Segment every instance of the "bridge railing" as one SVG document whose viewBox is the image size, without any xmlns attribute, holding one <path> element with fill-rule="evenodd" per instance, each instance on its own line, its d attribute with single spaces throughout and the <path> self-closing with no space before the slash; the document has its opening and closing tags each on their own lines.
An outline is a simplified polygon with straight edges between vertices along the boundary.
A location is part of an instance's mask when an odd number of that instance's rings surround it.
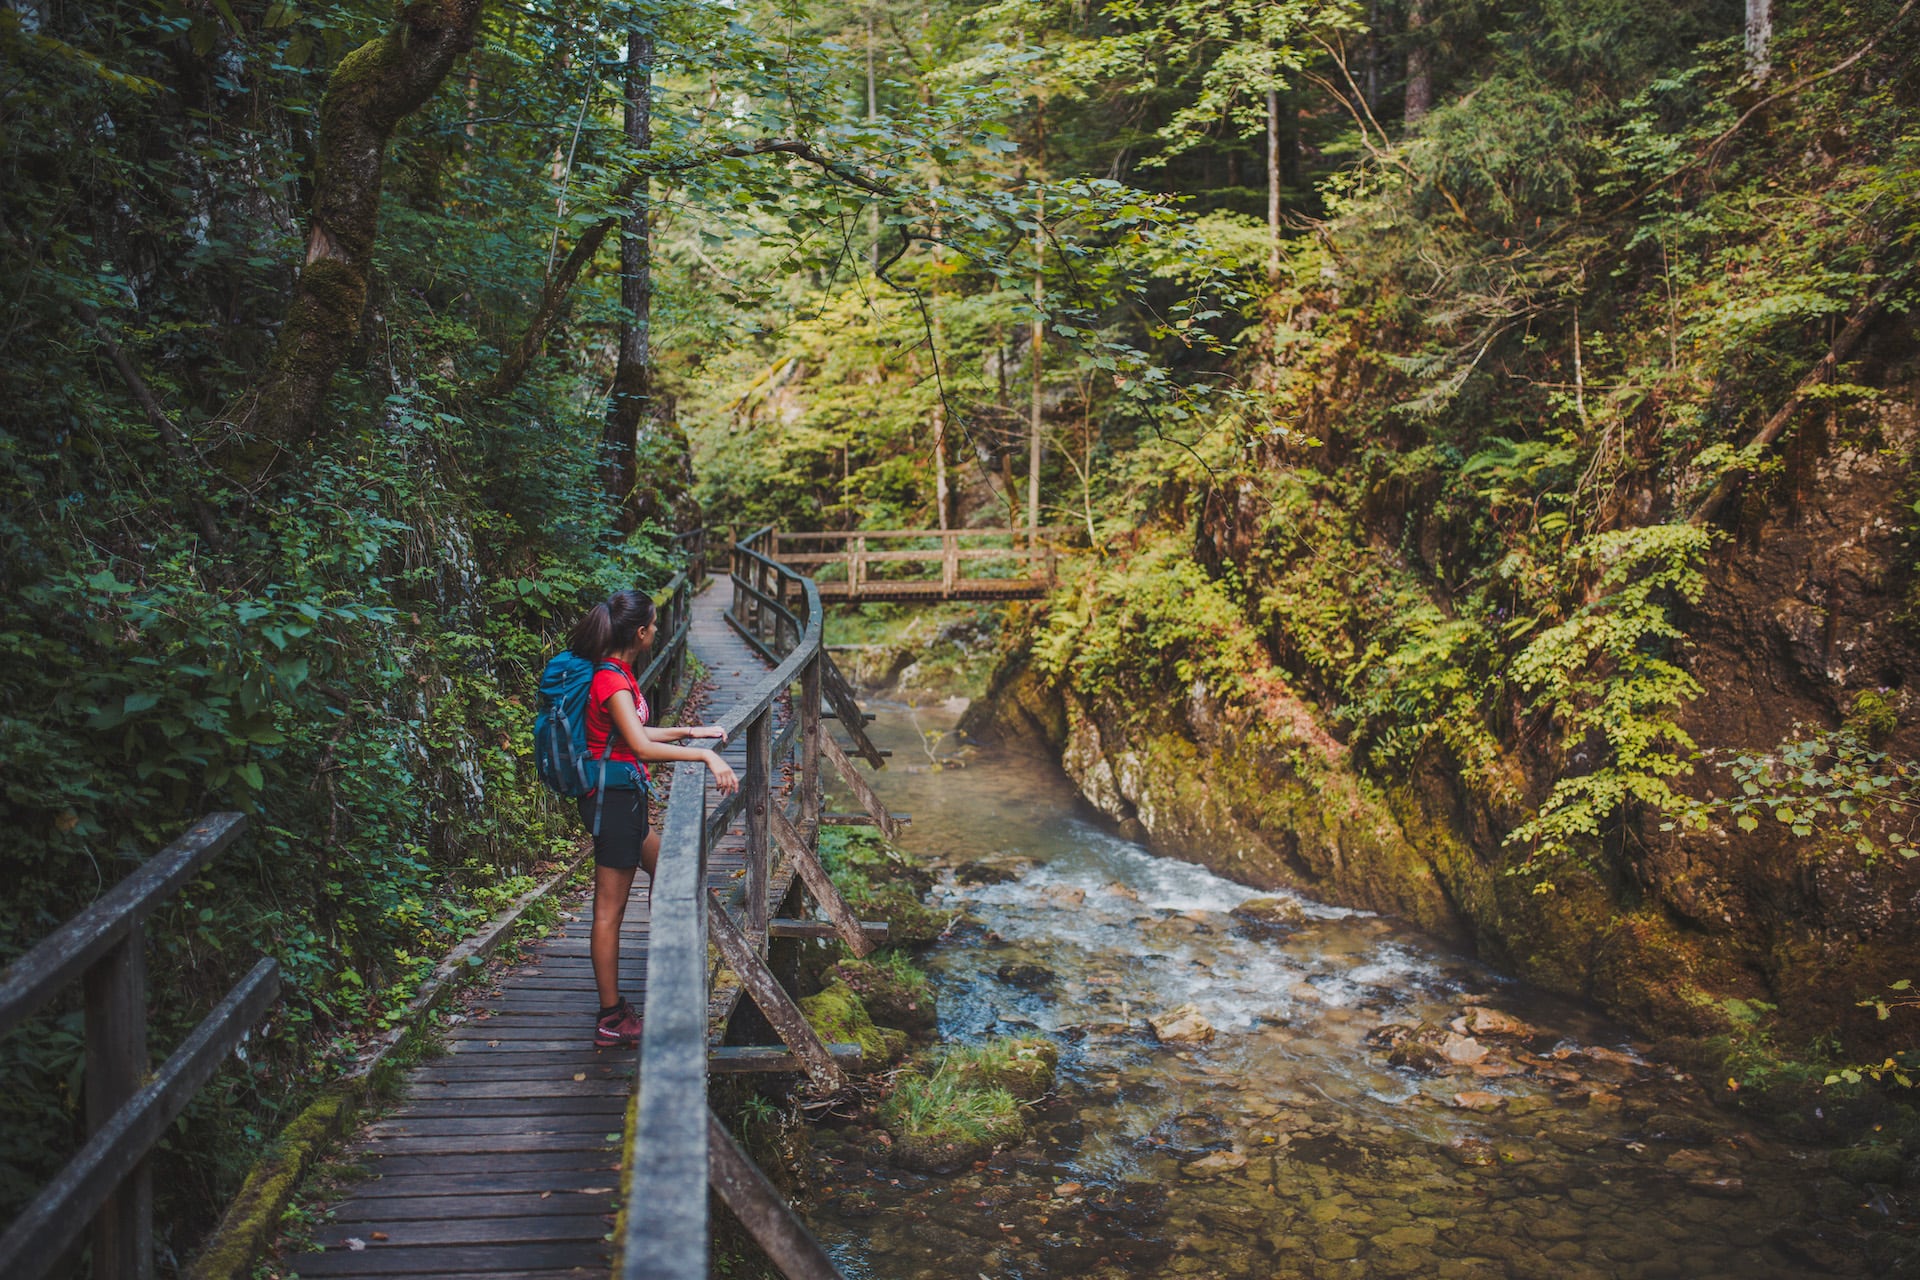
<svg viewBox="0 0 1920 1280">
<path fill-rule="evenodd" d="M 145 920 L 245 831 L 247 819 L 239 813 L 217 813 L 198 820 L 183 836 L 158 853 L 0 973 L 0 1036 L 14 1029 L 76 979 L 84 987 L 86 1143 L 0 1237 L 0 1275 L 12 1280 L 36 1280 L 62 1266 L 83 1230 L 88 1229 L 95 1280 L 143 1280 L 153 1274 L 150 1153 L 176 1118 L 279 995 L 279 969 L 274 960 L 261 959 L 156 1071 L 149 1071 L 145 966 Z"/>
<path fill-rule="evenodd" d="M 869 932 L 834 890 L 812 849 L 820 823 L 821 760 L 850 775 L 854 768 L 822 726 L 823 697 L 857 730 L 862 721 L 856 705 L 843 712 L 826 688 L 830 662 L 822 641 L 823 609 L 813 580 L 771 560 L 763 551 L 771 531 L 763 529 L 737 542 L 731 550 L 733 625 L 776 666 L 720 722 L 729 740 L 743 740 L 746 756 L 738 790 L 708 809 L 704 766 L 688 762 L 675 766 L 652 890 L 648 974 L 636 1120 L 625 1165 L 631 1171 L 620 1270 L 623 1280 L 689 1280 L 709 1274 L 708 1187 L 715 1189 L 787 1277 L 824 1280 L 839 1273 L 708 1107 L 711 944 L 783 1041 L 784 1048 L 734 1050 L 731 1069 L 800 1070 L 822 1089 L 843 1088 L 845 1046 L 824 1046 L 765 963 L 769 937 L 837 934 L 860 956 L 872 950 Z M 790 862 L 830 920 L 824 923 L 771 920 L 769 889 L 776 855 Z M 709 856 L 737 817 L 743 820 L 745 870 L 738 897 L 724 898 L 708 886 Z M 798 683 L 798 698 L 781 726 L 781 702 Z M 783 797 L 781 780 L 789 771 L 793 785 Z"/>
<path fill-rule="evenodd" d="M 958 596 L 993 592 L 1017 584 L 1038 592 L 1056 583 L 1059 548 L 1069 531 L 1050 527 L 1032 531 L 1022 528 L 942 530 L 768 531 L 761 550 L 768 558 L 816 577 L 825 593 L 837 598 L 914 594 Z"/>
</svg>

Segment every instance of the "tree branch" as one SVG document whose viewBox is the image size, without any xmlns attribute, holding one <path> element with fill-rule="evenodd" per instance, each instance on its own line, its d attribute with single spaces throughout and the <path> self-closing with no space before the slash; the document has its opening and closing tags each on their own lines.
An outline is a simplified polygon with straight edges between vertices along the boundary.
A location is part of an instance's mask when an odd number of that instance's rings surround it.
<svg viewBox="0 0 1920 1280">
<path fill-rule="evenodd" d="M 1800 382 L 1785 402 L 1763 425 L 1741 452 L 1746 453 L 1769 447 L 1780 437 L 1816 386 L 1830 379 L 1883 309 L 1894 279 L 1888 276 L 1862 307 L 1849 320 L 1824 357 Z M 1712 520 L 1752 469 L 1740 465 L 1725 472 L 1688 518 L 1689 525 L 1700 526 Z"/>
</svg>

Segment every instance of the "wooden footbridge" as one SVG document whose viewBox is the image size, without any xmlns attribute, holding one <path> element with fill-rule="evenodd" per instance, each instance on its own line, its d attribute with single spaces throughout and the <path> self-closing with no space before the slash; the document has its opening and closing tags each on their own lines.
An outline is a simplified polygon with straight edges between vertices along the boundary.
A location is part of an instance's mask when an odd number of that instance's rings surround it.
<svg viewBox="0 0 1920 1280">
<path fill-rule="evenodd" d="M 1008 600 L 1044 597 L 1057 583 L 1058 560 L 1065 531 L 1053 528 L 790 532 L 768 529 L 757 534 L 766 559 L 814 579 L 824 601 L 927 600 Z M 762 592 L 776 589 L 778 578 L 770 570 L 754 586 Z"/>
<path fill-rule="evenodd" d="M 538 945 L 449 1032 L 448 1053 L 410 1071 L 399 1107 L 364 1133 L 348 1154 L 363 1172 L 314 1235 L 318 1250 L 283 1260 L 282 1273 L 316 1277 L 621 1277 L 625 1280 L 690 1280 L 708 1275 L 711 1187 L 787 1277 L 826 1280 L 838 1271 L 708 1107 L 712 1072 L 774 1071 L 804 1074 L 821 1094 L 842 1088 L 858 1046 L 822 1044 L 766 961 L 770 939 L 836 936 L 860 956 L 885 937 L 886 925 L 856 920 L 813 853 L 822 822 L 855 821 L 896 829 L 850 757 L 883 762 L 863 730 L 864 717 L 822 643 L 822 587 L 773 556 L 775 533 L 762 529 L 732 547 L 729 580 L 698 596 L 684 574 L 663 595 L 663 645 L 641 678 L 652 693 L 670 688 L 689 651 L 707 666 L 716 687 L 708 717 L 723 725 L 740 791 L 719 798 L 698 763 L 674 767 L 656 878 L 628 907 L 622 942 L 624 989 L 644 1000 L 645 1030 L 639 1050 L 595 1050 L 590 1037 L 595 1000 L 584 922 Z M 213 815 L 0 976 L 0 1031 L 16 1023 L 71 981 L 84 980 L 88 1001 L 88 1146 L 0 1238 L 0 1276 L 28 1280 L 66 1269 L 89 1222 L 94 1275 L 102 1280 L 152 1275 L 151 1210 L 144 1159 L 165 1128 L 277 995 L 277 971 L 264 960 L 155 1075 L 146 1073 L 141 920 L 244 829 L 239 815 Z M 723 1044 L 743 993 L 759 1008 L 778 1043 Z M 822 781 L 833 770 L 861 802 L 859 815 L 823 814 Z"/>
</svg>

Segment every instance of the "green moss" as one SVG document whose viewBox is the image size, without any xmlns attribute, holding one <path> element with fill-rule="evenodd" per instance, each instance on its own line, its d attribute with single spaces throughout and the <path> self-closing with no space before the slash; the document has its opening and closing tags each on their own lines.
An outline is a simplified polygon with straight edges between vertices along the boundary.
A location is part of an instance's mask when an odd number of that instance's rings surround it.
<svg viewBox="0 0 1920 1280">
<path fill-rule="evenodd" d="M 1057 1046 L 1046 1039 L 1036 1037 L 997 1038 L 976 1046 L 960 1046 L 949 1049 L 939 1059 L 940 1069 L 975 1089 L 1003 1089 L 1020 1101 L 1033 1101 L 1052 1091 L 1059 1053 Z"/>
<path fill-rule="evenodd" d="M 186 1273 L 190 1280 L 236 1280 L 247 1276 L 280 1231 L 282 1217 L 303 1176 L 320 1152 L 343 1131 L 358 1109 L 359 1091 L 343 1087 L 329 1092 L 310 1105 L 286 1127 L 274 1149 L 255 1164 L 221 1222 Z"/>
<path fill-rule="evenodd" d="M 878 953 L 873 960 L 841 960 L 824 975 L 829 983 L 843 983 L 858 994 L 873 1019 L 882 1026 L 901 1029 L 913 1036 L 930 1036 L 936 1028 L 936 1002 L 928 979 L 897 951 Z"/>
<path fill-rule="evenodd" d="M 858 1043 L 861 1047 L 864 1070 L 878 1070 L 900 1060 L 908 1047 L 906 1032 L 877 1026 L 857 993 L 844 982 L 833 982 L 821 991 L 799 1000 L 800 1007 L 817 1034 L 828 1043 Z"/>
<path fill-rule="evenodd" d="M 927 1172 L 950 1172 L 987 1156 L 996 1146 L 1018 1140 L 1025 1130 L 1018 1102 L 1007 1088 L 981 1083 L 943 1061 L 928 1071 L 903 1072 L 880 1109 L 880 1118 L 894 1142 L 894 1160 L 904 1167 Z"/>
</svg>

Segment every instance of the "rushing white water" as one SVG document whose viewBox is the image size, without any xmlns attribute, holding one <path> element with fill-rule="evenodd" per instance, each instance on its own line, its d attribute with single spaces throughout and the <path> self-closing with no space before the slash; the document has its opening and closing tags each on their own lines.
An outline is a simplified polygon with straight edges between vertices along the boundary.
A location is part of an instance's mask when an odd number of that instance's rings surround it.
<svg viewBox="0 0 1920 1280">
<path fill-rule="evenodd" d="M 828 1132 L 815 1223 L 851 1275 L 916 1277 L 1359 1276 L 1727 1277 L 1868 1274 L 1855 1189 L 1821 1174 L 1819 1155 L 1759 1138 L 1707 1104 L 1701 1089 L 1590 1011 L 1526 988 L 1390 919 L 1252 888 L 1178 858 L 1157 855 L 1105 828 L 1049 760 L 954 745 L 951 711 L 879 706 L 874 734 L 896 754 L 875 785 L 890 806 L 914 816 L 903 843 L 938 872 L 931 901 L 961 923 L 920 960 L 935 977 L 943 1039 L 1042 1033 L 1062 1045 L 1056 1100 L 1035 1109 L 1033 1141 L 985 1167 L 943 1179 L 891 1169 L 884 1148 Z M 1150 1024 L 1185 1009 L 1213 1029 L 1205 1042 L 1161 1043 Z M 1275 928 L 1233 914 L 1253 896 L 1292 900 L 1296 918 Z M 1428 1046 L 1426 1059 L 1388 1060 L 1400 1042 Z"/>
</svg>

